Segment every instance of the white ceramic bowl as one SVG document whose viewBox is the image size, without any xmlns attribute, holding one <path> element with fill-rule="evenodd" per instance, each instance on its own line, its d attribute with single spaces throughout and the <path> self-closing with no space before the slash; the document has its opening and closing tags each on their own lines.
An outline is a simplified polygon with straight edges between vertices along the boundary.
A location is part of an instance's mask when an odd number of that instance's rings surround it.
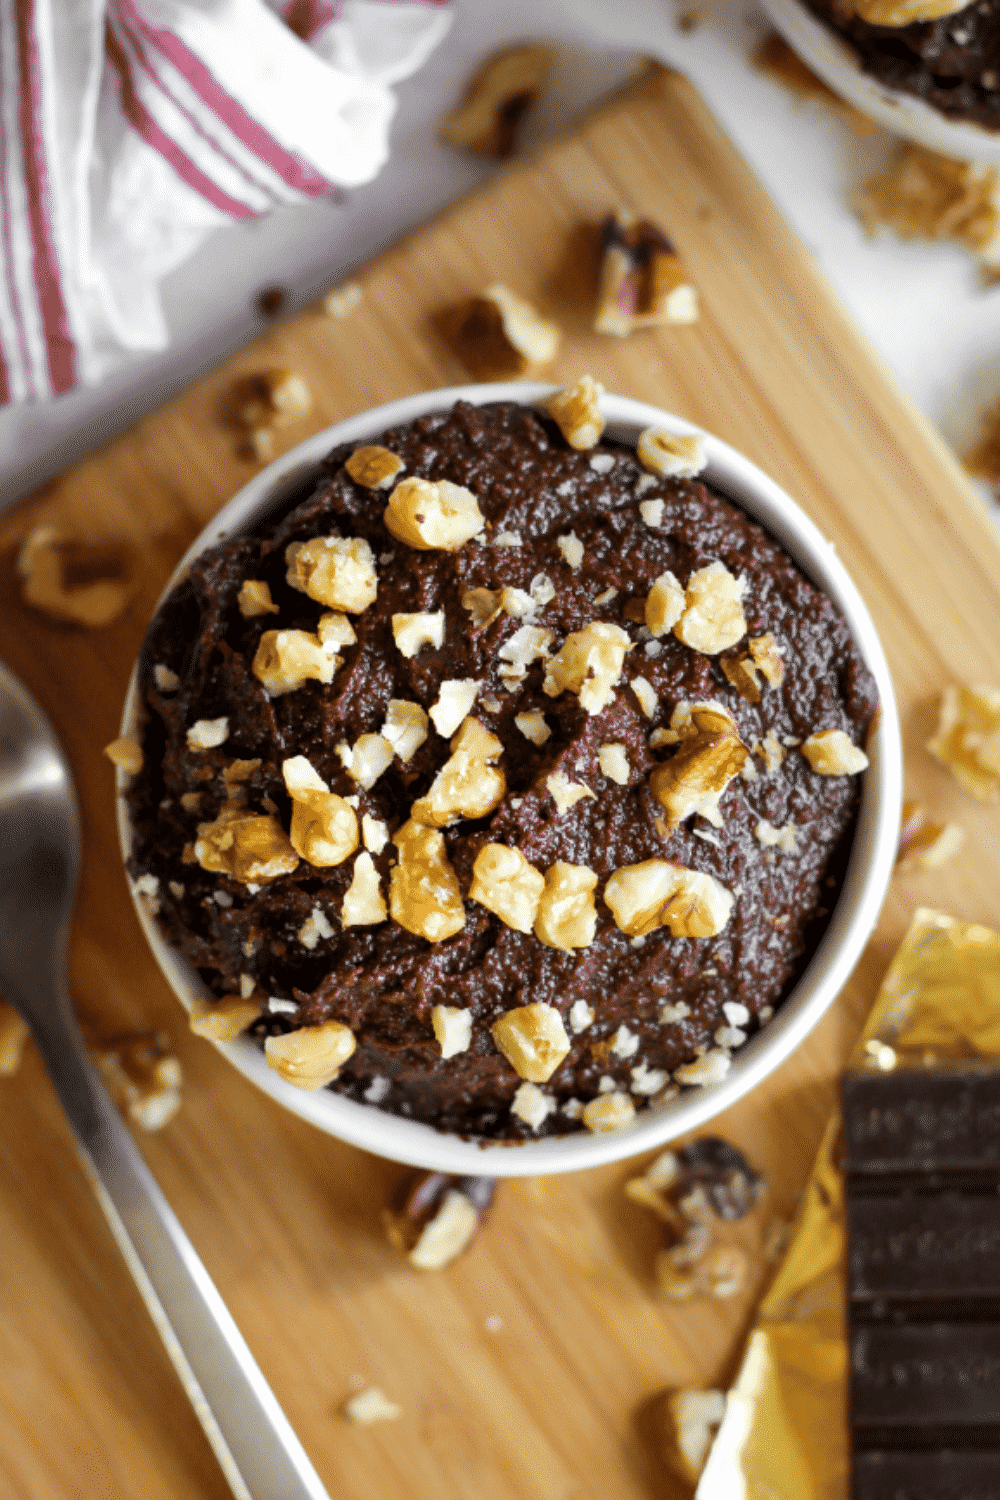
<svg viewBox="0 0 1000 1500">
<path fill-rule="evenodd" d="M 909 138 L 932 151 L 964 161 L 976 161 L 992 165 L 1000 164 L 1000 133 L 971 122 L 949 119 L 945 114 L 915 96 L 889 88 L 861 70 L 852 44 L 822 23 L 800 0 L 762 0 L 765 11 L 778 31 L 803 60 L 840 96 L 895 134 Z"/>
<path fill-rule="evenodd" d="M 248 1079 L 294 1113 L 333 1135 L 381 1156 L 430 1169 L 501 1176 L 537 1175 L 591 1167 L 655 1148 L 711 1119 L 758 1084 L 794 1050 L 834 1000 L 854 966 L 876 922 L 896 857 L 902 791 L 901 739 L 890 673 L 871 618 L 832 546 L 790 498 L 755 465 L 718 439 L 704 433 L 709 459 L 705 478 L 763 525 L 807 574 L 838 605 L 877 684 L 882 709 L 869 746 L 870 767 L 864 774 L 862 801 L 847 874 L 832 919 L 808 968 L 773 1020 L 738 1052 L 726 1080 L 716 1086 L 691 1091 L 639 1113 L 634 1124 L 621 1131 L 481 1145 L 349 1100 L 329 1090 L 301 1092 L 270 1069 L 257 1046 L 245 1039 L 214 1044 Z M 518 383 L 459 387 L 412 396 L 349 419 L 307 440 L 253 479 L 216 517 L 189 548 L 163 593 L 168 592 L 197 555 L 220 540 L 255 525 L 338 444 L 371 440 L 387 428 L 450 406 L 455 400 L 540 402 L 555 387 Z M 652 406 L 609 394 L 601 400 L 609 436 L 634 445 L 642 428 L 654 424 L 688 435 L 701 430 Z M 194 968 L 165 941 L 142 901 L 134 893 L 137 915 L 162 971 L 185 1007 L 207 992 Z M 136 675 L 134 671 L 122 717 L 122 735 L 133 731 L 137 718 Z M 126 802 L 118 797 L 122 856 L 128 857 L 131 835 Z"/>
</svg>

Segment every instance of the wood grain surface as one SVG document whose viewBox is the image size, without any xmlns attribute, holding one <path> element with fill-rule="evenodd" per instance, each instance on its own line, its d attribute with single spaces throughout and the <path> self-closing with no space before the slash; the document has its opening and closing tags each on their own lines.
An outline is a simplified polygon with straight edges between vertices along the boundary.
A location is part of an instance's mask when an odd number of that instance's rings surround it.
<svg viewBox="0 0 1000 1500">
<path fill-rule="evenodd" d="M 309 311 L 286 323 L 0 521 L 0 653 L 36 692 L 68 748 L 82 800 L 86 858 L 72 961 L 79 1011 L 97 1037 L 168 1028 L 185 1067 L 184 1104 L 172 1123 L 140 1144 L 333 1495 L 421 1500 L 638 1500 L 675 1493 L 651 1432 L 649 1400 L 664 1387 L 727 1380 L 737 1360 L 754 1295 L 672 1308 L 655 1300 L 651 1269 L 659 1232 L 620 1192 L 628 1167 L 503 1185 L 490 1225 L 466 1258 L 442 1274 L 417 1273 L 383 1242 L 378 1215 L 402 1170 L 328 1139 L 256 1092 L 187 1027 L 136 926 L 117 852 L 111 769 L 100 750 L 115 735 L 128 674 L 156 596 L 181 550 L 251 472 L 219 414 L 234 377 L 284 364 L 305 374 L 317 400 L 311 419 L 286 433 L 285 444 L 377 402 L 468 378 L 440 332 L 442 313 L 494 280 L 534 299 L 567 333 L 553 379 L 589 371 L 610 389 L 656 403 L 704 425 L 749 454 L 791 492 L 836 544 L 880 627 L 902 705 L 909 788 L 969 831 L 965 852 L 941 873 L 896 879 L 875 938 L 835 1009 L 769 1083 L 717 1121 L 772 1178 L 771 1210 L 790 1213 L 832 1101 L 833 1081 L 892 949 L 916 904 L 934 904 L 965 918 L 996 922 L 1000 815 L 967 799 L 922 749 L 934 693 L 949 679 L 1000 683 L 1000 555 L 992 524 L 950 453 L 879 367 L 816 270 L 688 83 L 675 74 L 653 73 L 535 158 L 527 159 L 387 254 L 361 276 L 364 303 L 343 322 Z M 221 1500 L 228 1492 L 70 1151 L 69 1136 L 31 1048 L 18 1076 L 0 1083 L 0 1495 L 9 1500 Z M 587 228 L 615 206 L 636 208 L 669 229 L 703 297 L 697 325 L 615 339 L 592 335 Z M 41 520 L 97 536 L 130 536 L 140 555 L 139 590 L 110 628 L 88 632 L 55 625 L 20 604 L 14 562 L 20 537 Z M 353 1429 L 336 1412 L 354 1388 L 376 1383 L 405 1410 L 393 1425 Z"/>
</svg>

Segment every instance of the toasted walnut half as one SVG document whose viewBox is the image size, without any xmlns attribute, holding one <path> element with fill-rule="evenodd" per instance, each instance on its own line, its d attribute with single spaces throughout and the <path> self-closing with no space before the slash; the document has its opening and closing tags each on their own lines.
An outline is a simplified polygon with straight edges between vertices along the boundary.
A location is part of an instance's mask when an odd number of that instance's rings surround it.
<svg viewBox="0 0 1000 1500">
<path fill-rule="evenodd" d="M 800 748 L 815 772 L 825 776 L 854 775 L 862 771 L 870 764 L 868 758 L 860 748 L 854 745 L 849 736 L 842 730 L 827 730 L 814 733 L 804 740 Z"/>
<path fill-rule="evenodd" d="M 235 802 L 223 808 L 216 820 L 199 824 L 192 852 L 199 865 L 207 871 L 226 874 L 241 882 L 258 884 L 292 872 L 298 867 L 299 859 L 292 844 L 275 816 L 248 813 Z"/>
<path fill-rule="evenodd" d="M 404 658 L 413 659 L 425 644 L 439 650 L 444 641 L 445 623 L 444 611 L 429 613 L 393 613 L 392 618 L 392 627 L 395 644 Z"/>
<path fill-rule="evenodd" d="M 332 609 L 360 613 L 375 601 L 377 594 L 377 577 L 374 557 L 367 540 L 356 537 L 327 536 L 314 538 L 307 543 L 292 543 L 286 548 L 287 580 L 290 586 Z"/>
<path fill-rule="evenodd" d="M 272 698 L 300 689 L 310 679 L 329 685 L 342 662 L 340 657 L 331 653 L 317 636 L 299 629 L 263 632 L 252 665 L 252 671 Z"/>
<path fill-rule="evenodd" d="M 506 780 L 503 772 L 492 764 L 502 753 L 503 743 L 475 719 L 466 718 L 451 743 L 452 755 L 436 776 L 427 794 L 412 804 L 411 817 L 417 822 L 432 827 L 445 827 L 463 817 L 476 818 L 485 816 L 500 804 L 506 789 Z"/>
<path fill-rule="evenodd" d="M 738 643 L 747 632 L 741 601 L 745 586 L 744 580 L 735 578 L 722 563 L 717 561 L 695 572 L 688 581 L 685 591 L 685 609 L 674 629 L 674 634 L 688 647 L 705 654 L 716 654 Z"/>
<path fill-rule="evenodd" d="M 693 705 L 685 722 L 678 725 L 679 747 L 672 759 L 656 767 L 650 775 L 650 789 L 666 811 L 668 826 L 672 829 L 694 813 L 698 813 L 712 821 L 721 822 L 718 812 L 719 801 L 728 784 L 741 770 L 749 754 L 730 715 L 723 709 L 707 705 Z"/>
<path fill-rule="evenodd" d="M 624 1128 L 634 1121 L 636 1112 L 633 1102 L 627 1094 L 618 1091 L 601 1094 L 587 1103 L 582 1110 L 582 1120 L 587 1129 L 593 1133 L 605 1133 Z"/>
<path fill-rule="evenodd" d="M 399 851 L 399 860 L 390 873 L 390 911 L 394 920 L 405 929 L 432 942 L 439 942 L 461 930 L 465 924 L 465 912 L 457 876 L 445 852 L 444 836 L 438 831 L 424 826 L 411 819 L 394 834 L 393 840 Z"/>
<path fill-rule="evenodd" d="M 265 1055 L 268 1065 L 290 1083 L 303 1090 L 314 1090 L 324 1087 L 336 1078 L 344 1064 L 356 1050 L 356 1039 L 351 1029 L 334 1019 L 318 1025 L 306 1027 L 276 1036 L 268 1036 L 265 1041 Z"/>
<path fill-rule="evenodd" d="M 212 1001 L 198 997 L 193 1000 L 189 1014 L 189 1023 L 191 1031 L 198 1036 L 213 1040 L 229 1040 L 241 1034 L 258 1019 L 264 1010 L 264 999 L 231 995 Z"/>
<path fill-rule="evenodd" d="M 144 761 L 142 748 L 133 736 L 125 735 L 113 741 L 105 747 L 103 753 L 118 768 L 129 775 L 135 775 L 142 769 Z"/>
<path fill-rule="evenodd" d="M 434 550 L 458 551 L 468 540 L 482 532 L 486 524 L 475 496 L 467 489 L 443 479 L 433 483 L 419 478 L 409 478 L 399 482 L 392 492 L 383 517 L 385 525 L 392 535 L 416 550 Z"/>
<path fill-rule="evenodd" d="M 697 293 L 689 283 L 681 262 L 671 242 L 656 225 L 633 214 L 621 212 L 607 217 L 602 230 L 602 256 L 594 330 L 623 337 L 636 329 L 697 321 L 698 315 Z"/>
<path fill-rule="evenodd" d="M 248 579 L 241 586 L 237 600 L 240 611 L 244 618 L 251 618 L 270 613 L 279 613 L 279 607 L 273 601 L 269 585 L 266 581 Z"/>
<path fill-rule="evenodd" d="M 306 757 L 298 756 L 282 762 L 282 772 L 287 790 L 293 804 L 290 833 L 291 844 L 300 857 L 315 867 L 336 867 L 343 863 L 358 847 L 358 825 L 355 811 L 344 798 L 332 793 Z"/>
<path fill-rule="evenodd" d="M 558 861 L 546 871 L 544 888 L 538 903 L 534 927 L 535 934 L 544 944 L 567 951 L 587 947 L 593 942 L 596 928 L 596 911 L 594 893 L 597 883 L 597 875 L 587 867 Z"/>
<path fill-rule="evenodd" d="M 495 1044 L 521 1078 L 534 1083 L 547 1082 L 570 1051 L 570 1043 L 559 1011 L 549 1004 L 536 1003 L 509 1010 L 492 1025 L 491 1032 Z"/>
<path fill-rule="evenodd" d="M 699 435 L 680 435 L 663 428 L 650 427 L 641 431 L 637 445 L 637 453 L 642 466 L 653 475 L 675 478 L 688 478 L 696 476 L 706 468 L 708 460 L 703 437 Z"/>
<path fill-rule="evenodd" d="M 948 768 L 962 787 L 983 800 L 995 800 L 1000 792 L 1000 690 L 984 686 L 949 685 L 942 692 L 938 725 L 926 748 L 937 759 Z"/>
<path fill-rule="evenodd" d="M 381 892 L 380 878 L 370 852 L 361 852 L 355 859 L 351 884 L 345 893 L 342 905 L 341 919 L 342 927 L 378 925 L 387 920 L 387 907 Z"/>
<path fill-rule="evenodd" d="M 498 844 L 487 844 L 477 855 L 473 868 L 473 880 L 469 893 L 470 898 L 493 912 L 509 927 L 525 933 L 531 932 L 546 878 L 517 849 Z"/>
<path fill-rule="evenodd" d="M 727 925 L 732 908 L 734 896 L 711 876 L 657 859 L 652 859 L 615 871 L 606 883 L 604 898 L 621 930 L 630 936 L 644 935 L 662 926 L 668 926 L 674 937 L 713 937 Z"/>
<path fill-rule="evenodd" d="M 561 335 L 558 326 L 543 318 L 531 304 L 498 283 L 472 299 L 456 323 L 453 337 L 457 350 L 473 374 L 480 379 L 514 378 L 551 361 L 558 351 Z"/>
<path fill-rule="evenodd" d="M 542 691 L 554 698 L 567 689 L 578 694 L 581 705 L 591 716 L 601 711 L 614 700 L 614 687 L 620 679 L 626 653 L 635 647 L 626 631 L 613 624 L 594 622 L 579 631 L 570 633 L 560 651 L 548 663 Z"/>
<path fill-rule="evenodd" d="M 369 445 L 356 448 L 346 461 L 344 466 L 347 473 L 357 484 L 370 489 L 391 488 L 396 478 L 405 468 L 403 461 L 388 449 L 379 445 Z"/>
<path fill-rule="evenodd" d="M 428 716 L 418 703 L 406 700 L 392 699 L 387 706 L 386 718 L 380 733 L 402 762 L 407 764 L 428 736 Z"/>
<path fill-rule="evenodd" d="M 40 525 L 32 529 L 22 542 L 17 563 L 23 599 L 26 604 L 57 619 L 92 628 L 99 628 L 109 624 L 126 608 L 134 591 L 134 560 L 132 547 L 122 539 L 92 541 L 64 534 L 52 526 Z"/>
<path fill-rule="evenodd" d="M 576 450 L 587 450 L 596 446 L 604 430 L 605 422 L 600 409 L 600 399 L 604 392 L 603 386 L 588 375 L 583 375 L 575 385 L 555 393 L 545 404 L 546 409 L 556 422 L 568 444 Z"/>
<path fill-rule="evenodd" d="M 644 622 L 655 637 L 660 637 L 672 629 L 680 619 L 686 606 L 685 591 L 673 573 L 667 570 L 656 579 L 645 602 L 644 613 Z"/>
<path fill-rule="evenodd" d="M 450 144 L 476 154 L 502 158 L 513 152 L 517 126 L 546 82 L 554 59 L 553 48 L 537 43 L 526 43 L 502 50 L 488 57 L 470 83 L 461 105 L 441 125 L 441 137 Z"/>
</svg>

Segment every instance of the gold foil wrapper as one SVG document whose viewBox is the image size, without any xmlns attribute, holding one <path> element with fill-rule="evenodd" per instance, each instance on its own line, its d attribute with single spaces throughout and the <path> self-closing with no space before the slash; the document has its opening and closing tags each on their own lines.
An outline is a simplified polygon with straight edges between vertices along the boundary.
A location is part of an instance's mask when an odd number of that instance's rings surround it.
<svg viewBox="0 0 1000 1500">
<path fill-rule="evenodd" d="M 848 1351 L 846 1309 L 846 1226 L 840 1156 L 840 1111 L 829 1121 L 806 1190 L 797 1230 L 783 1263 L 762 1302 L 724 1417 L 697 1488 L 695 1500 L 849 1500 L 851 1489 L 848 1419 Z M 921 908 L 892 962 L 851 1059 L 851 1065 L 878 1068 L 933 1066 L 938 1060 L 1000 1058 L 1000 933 Z"/>
</svg>

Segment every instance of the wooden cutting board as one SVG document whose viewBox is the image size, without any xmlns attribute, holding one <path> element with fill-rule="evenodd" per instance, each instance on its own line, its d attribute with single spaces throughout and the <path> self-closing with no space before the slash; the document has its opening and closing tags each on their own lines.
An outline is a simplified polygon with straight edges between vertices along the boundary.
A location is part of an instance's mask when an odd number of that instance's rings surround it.
<svg viewBox="0 0 1000 1500">
<path fill-rule="evenodd" d="M 250 474 L 218 414 L 235 376 L 286 364 L 308 377 L 317 406 L 286 444 L 372 404 L 468 378 L 440 333 L 440 312 L 494 280 L 532 298 L 566 329 L 553 379 L 589 371 L 611 389 L 658 404 L 706 426 L 749 454 L 793 494 L 840 549 L 880 628 L 901 701 L 910 790 L 968 829 L 966 851 L 941 873 L 896 880 L 873 944 L 833 1012 L 768 1084 L 717 1122 L 771 1176 L 771 1210 L 790 1213 L 832 1101 L 834 1077 L 914 906 L 931 903 L 966 918 L 997 922 L 1000 816 L 965 797 L 922 749 L 932 695 L 949 679 L 1000 683 L 1000 549 L 991 523 L 949 451 L 881 369 L 801 248 L 686 80 L 656 71 L 555 144 L 434 221 L 362 274 L 363 304 L 343 322 L 309 311 L 286 323 L 0 521 L 0 653 L 33 688 L 64 739 L 79 783 L 85 834 L 84 874 L 73 957 L 78 1007 L 97 1036 L 168 1028 L 185 1067 L 184 1104 L 172 1123 L 141 1145 L 333 1495 L 415 1500 L 522 1500 L 670 1496 L 674 1491 L 650 1432 L 649 1400 L 664 1387 L 729 1379 L 754 1297 L 671 1308 L 655 1300 L 651 1269 L 659 1232 L 620 1192 L 628 1167 L 503 1185 L 489 1227 L 465 1259 L 442 1274 L 419 1273 L 397 1259 L 381 1238 L 379 1211 L 404 1171 L 326 1138 L 257 1093 L 205 1043 L 191 1037 L 135 923 L 117 853 L 111 769 L 100 750 L 115 735 L 126 680 L 156 595 L 184 546 Z M 221 1500 L 228 1492 L 69 1149 L 69 1136 L 31 1049 L 18 1076 L 0 1084 L 0 1492 L 6 1500 Z M 660 221 L 675 239 L 703 298 L 697 325 L 618 339 L 593 336 L 584 228 L 622 205 Z M 108 628 L 90 633 L 54 625 L 20 605 L 13 562 L 20 537 L 39 520 L 134 539 L 141 557 L 141 587 L 129 610 Z M 336 1414 L 341 1401 L 370 1382 L 404 1407 L 395 1424 L 353 1429 Z"/>
</svg>

